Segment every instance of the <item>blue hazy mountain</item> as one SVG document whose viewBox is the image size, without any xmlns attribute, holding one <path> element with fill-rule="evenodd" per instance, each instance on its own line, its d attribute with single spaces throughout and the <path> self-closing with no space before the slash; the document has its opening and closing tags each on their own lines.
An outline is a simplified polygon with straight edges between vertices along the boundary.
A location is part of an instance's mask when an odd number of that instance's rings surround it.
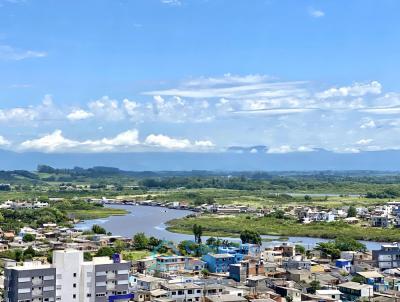
<svg viewBox="0 0 400 302">
<path fill-rule="evenodd" d="M 61 154 L 29 153 L 22 153 L 0 150 L 0 170 L 7 170 L 21 169 L 34 170 L 40 164 L 44 164 L 59 168 L 71 168 L 77 166 L 85 168 L 96 166 L 102 166 L 115 167 L 127 171 L 157 171 L 168 170 L 173 171 L 196 170 L 210 170 L 243 171 L 247 170 L 268 171 L 292 171 L 329 170 L 373 170 L 400 171 L 400 151 L 388 151 L 366 152 L 351 154 L 335 153 L 323 150 L 318 150 L 314 152 L 297 152 L 282 154 L 269 154 L 265 152 L 251 152 L 253 148 L 242 150 L 235 149 L 225 152 L 213 153 L 167 152 L 107 153 L 85 154 Z"/>
</svg>

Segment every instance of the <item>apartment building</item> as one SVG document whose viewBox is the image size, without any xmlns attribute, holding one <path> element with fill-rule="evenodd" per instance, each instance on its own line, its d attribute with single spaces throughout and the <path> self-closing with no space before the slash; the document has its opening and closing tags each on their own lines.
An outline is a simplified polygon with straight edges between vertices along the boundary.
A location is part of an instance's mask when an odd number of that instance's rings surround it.
<svg viewBox="0 0 400 302">
<path fill-rule="evenodd" d="M 372 258 L 380 269 L 385 269 L 396 268 L 400 267 L 400 245 L 398 244 L 384 244 L 386 245 L 382 245 L 380 250 L 373 250 L 372 253 Z"/>
<path fill-rule="evenodd" d="M 129 274 L 131 263 L 126 261 L 121 260 L 118 254 L 114 255 L 111 260 L 109 257 L 96 257 L 91 261 L 84 261 L 83 256 L 83 252 L 71 249 L 59 250 L 53 252 L 53 264 L 49 265 L 25 263 L 21 266 L 10 267 L 5 269 L 5 291 L 8 299 L 7 302 L 50 302 L 54 301 L 69 302 L 105 302 L 112 301 L 125 302 L 129 301 L 132 296 L 129 291 Z"/>
<path fill-rule="evenodd" d="M 23 302 L 27 301 L 32 302 L 52 302 L 56 301 L 56 272 L 55 268 L 48 265 L 44 265 L 39 262 L 27 262 L 22 266 L 10 266 L 5 268 L 4 273 L 5 277 L 4 282 L 4 296 L 6 302 Z"/>
</svg>

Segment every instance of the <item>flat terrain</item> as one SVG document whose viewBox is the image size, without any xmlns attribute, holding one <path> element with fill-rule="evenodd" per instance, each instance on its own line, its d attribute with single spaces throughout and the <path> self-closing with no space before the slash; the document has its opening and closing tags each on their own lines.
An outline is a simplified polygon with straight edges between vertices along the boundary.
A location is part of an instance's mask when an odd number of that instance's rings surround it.
<svg viewBox="0 0 400 302">
<path fill-rule="evenodd" d="M 351 225 L 341 222 L 301 224 L 293 219 L 279 219 L 271 217 L 253 217 L 243 214 L 239 215 L 231 215 L 224 217 L 217 215 L 203 215 L 199 217 L 192 217 L 169 221 L 168 230 L 174 232 L 191 234 L 193 224 L 202 225 L 205 235 L 220 236 L 233 236 L 237 237 L 243 229 L 247 229 L 256 231 L 262 235 L 297 236 L 325 238 L 335 238 L 339 236 L 343 236 L 360 240 L 368 240 L 386 242 L 400 241 L 400 230 L 396 229 L 389 229 L 375 228 L 359 224 L 355 225 Z"/>
</svg>

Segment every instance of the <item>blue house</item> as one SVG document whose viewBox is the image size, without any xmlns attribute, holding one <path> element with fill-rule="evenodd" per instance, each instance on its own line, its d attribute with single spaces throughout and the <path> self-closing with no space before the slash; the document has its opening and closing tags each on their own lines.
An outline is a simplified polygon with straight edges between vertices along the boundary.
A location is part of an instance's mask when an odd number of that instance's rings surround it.
<svg viewBox="0 0 400 302">
<path fill-rule="evenodd" d="M 335 266 L 339 268 L 347 271 L 348 272 L 350 271 L 351 267 L 351 261 L 346 259 L 337 259 L 335 265 Z"/>
<path fill-rule="evenodd" d="M 254 244 L 246 243 L 241 245 L 239 249 L 239 253 L 253 257 L 260 257 L 261 251 L 261 246 L 257 244 Z"/>
<path fill-rule="evenodd" d="M 213 273 L 225 273 L 229 271 L 229 266 L 232 264 L 236 263 L 237 261 L 236 255 L 228 254 L 227 253 L 223 254 L 213 254 L 209 253 L 209 254 L 203 256 L 202 260 L 206 262 L 208 270 Z"/>
</svg>

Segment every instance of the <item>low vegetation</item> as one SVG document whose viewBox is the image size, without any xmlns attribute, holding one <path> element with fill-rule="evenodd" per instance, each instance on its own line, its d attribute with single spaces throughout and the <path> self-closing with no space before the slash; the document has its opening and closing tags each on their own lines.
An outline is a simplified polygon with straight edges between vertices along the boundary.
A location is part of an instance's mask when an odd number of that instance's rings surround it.
<svg viewBox="0 0 400 302">
<path fill-rule="evenodd" d="M 363 226 L 359 224 L 355 225 L 351 225 L 340 221 L 332 222 L 318 222 L 307 224 L 300 224 L 297 220 L 289 218 L 281 219 L 269 216 L 265 217 L 251 217 L 247 215 L 239 215 L 224 217 L 213 215 L 203 215 L 199 217 L 187 217 L 170 221 L 168 227 L 169 231 L 181 233 L 192 233 L 192 228 L 194 224 L 201 225 L 204 235 L 223 236 L 233 236 L 238 237 L 243 228 L 256 232 L 262 235 L 292 236 L 307 237 L 329 238 L 343 237 L 361 240 L 368 240 L 388 242 L 400 241 L 400 230 L 393 228 L 383 229 Z"/>
</svg>

